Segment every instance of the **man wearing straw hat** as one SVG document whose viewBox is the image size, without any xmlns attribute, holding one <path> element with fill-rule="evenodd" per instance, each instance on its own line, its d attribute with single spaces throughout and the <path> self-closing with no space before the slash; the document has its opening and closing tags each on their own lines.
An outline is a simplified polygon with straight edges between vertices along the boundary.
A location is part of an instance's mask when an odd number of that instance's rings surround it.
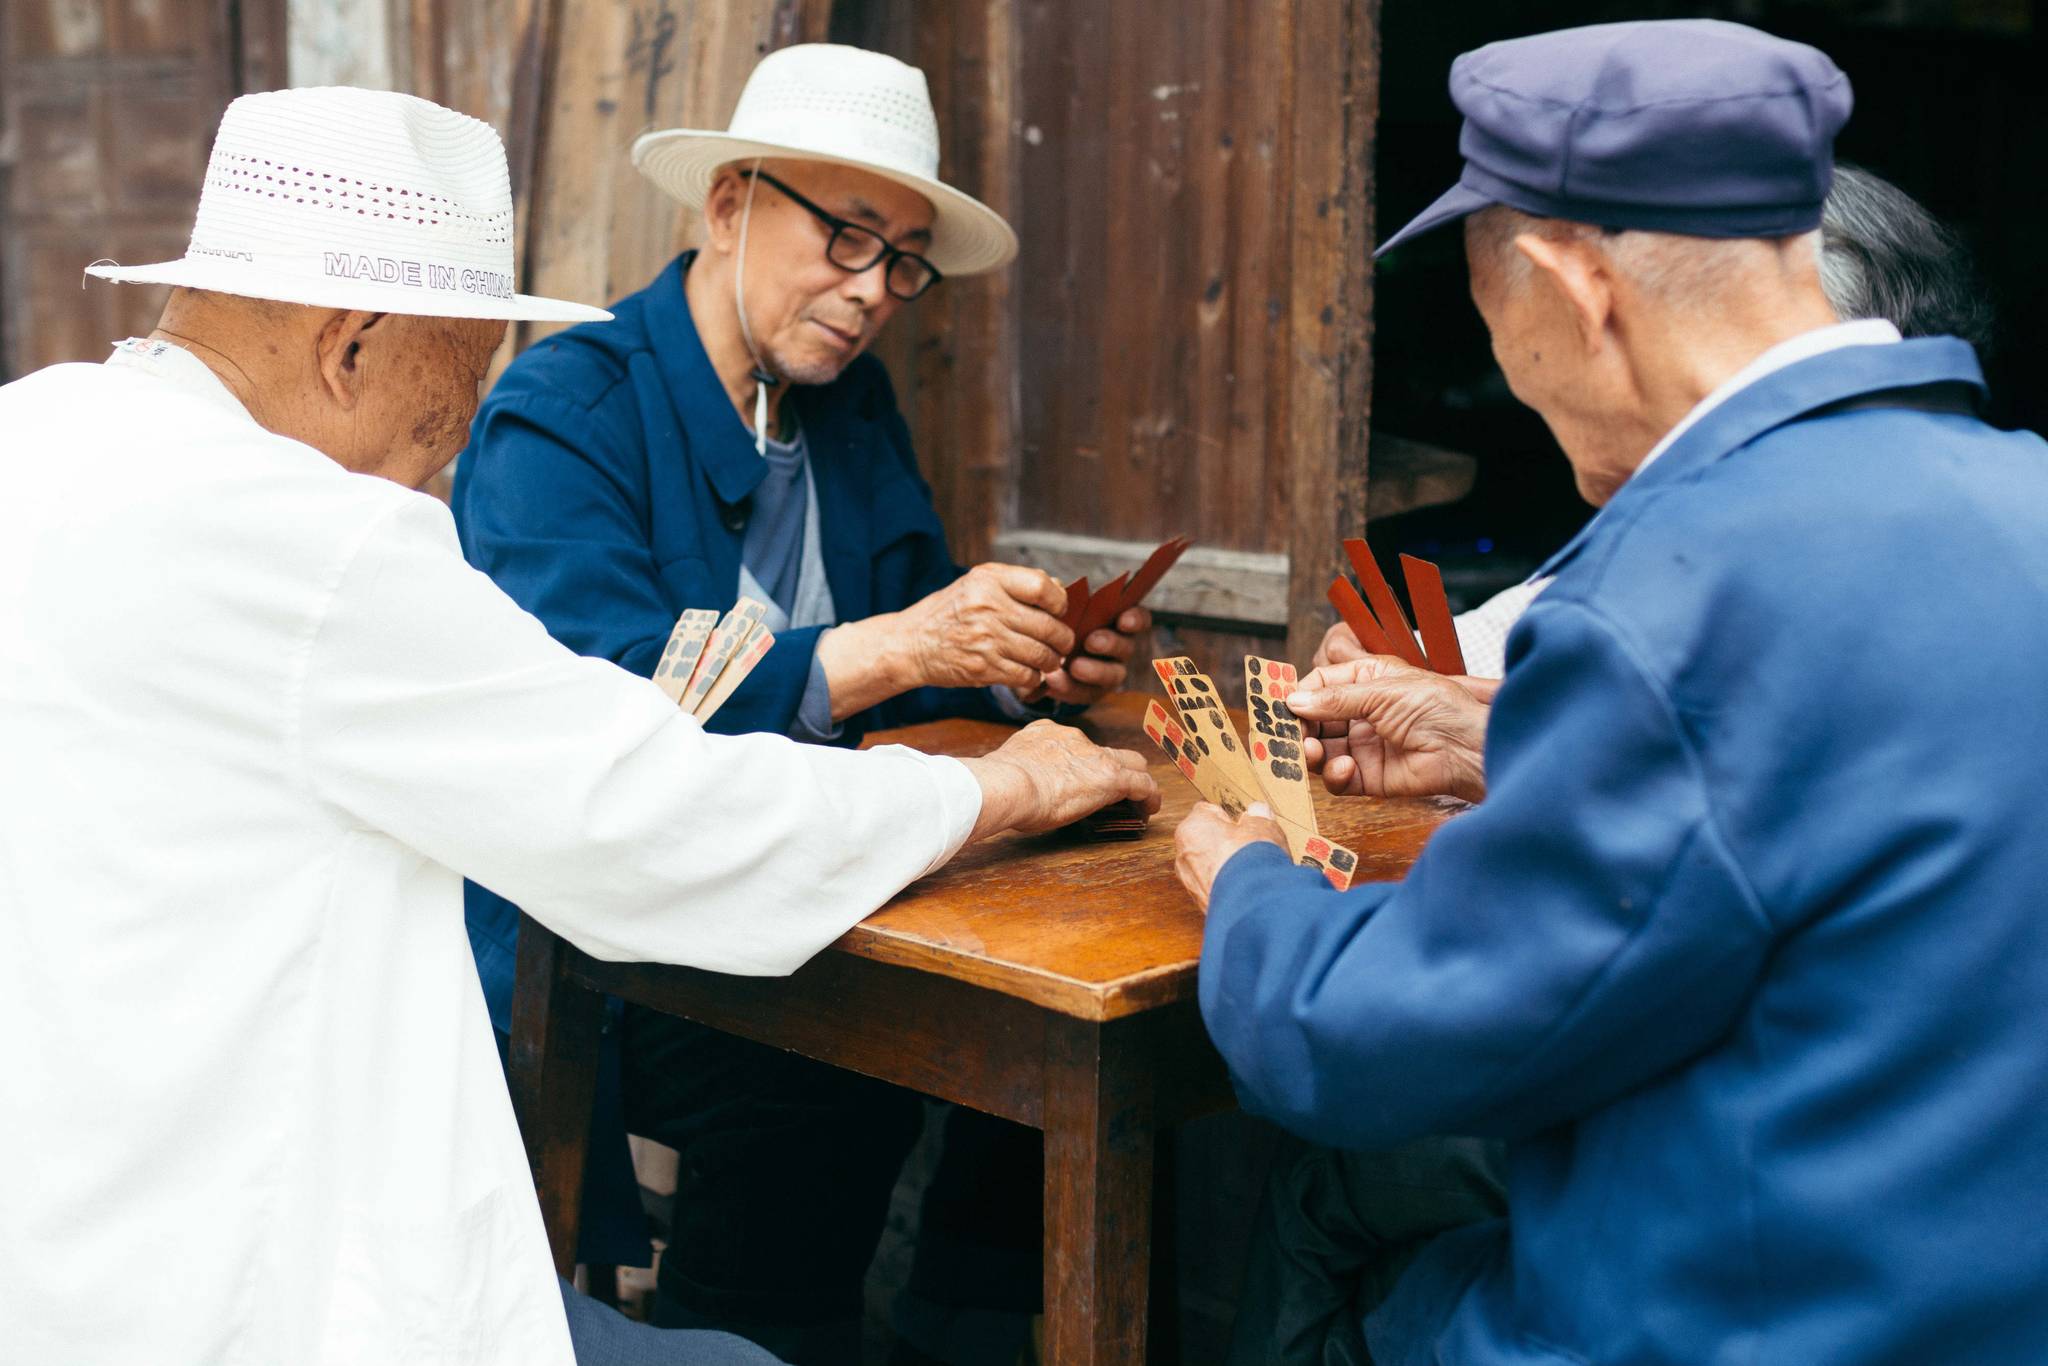
<svg viewBox="0 0 2048 1366">
<path fill-rule="evenodd" d="M 665 1336 L 560 1292 L 458 913 L 463 874 L 504 890 L 590 953 L 765 975 L 787 972 L 967 840 L 1003 827 L 1044 828 L 1118 797 L 1149 798 L 1141 763 L 1044 724 L 976 763 L 708 735 L 644 679 L 566 650 L 461 558 L 447 510 L 415 490 L 458 449 L 506 319 L 603 318 L 598 309 L 515 294 L 505 155 L 488 126 L 410 96 L 332 88 L 247 96 L 230 105 L 217 135 L 187 256 L 95 275 L 176 286 L 157 330 L 98 365 L 57 365 L 0 389 L 8 495 L 0 503 L 0 1027 L 8 1047 L 0 1142 L 0 1358 L 64 1363 L 769 1361 L 764 1352 L 722 1335 Z"/>
<path fill-rule="evenodd" d="M 1025 720 L 1058 704 L 1084 704 L 1121 683 L 1142 608 L 1092 636 L 1069 670 L 1060 586 L 1035 568 L 955 565 L 883 366 L 864 352 L 901 308 L 949 278 L 1002 268 L 1018 249 L 1014 233 L 995 211 L 938 180 L 938 128 L 922 72 L 884 55 L 835 45 L 801 45 L 770 53 L 750 76 L 727 131 L 667 130 L 641 136 L 631 150 L 638 169 L 704 218 L 704 241 L 615 307 L 618 319 L 551 336 L 514 361 L 483 405 L 456 478 L 454 506 L 467 556 L 572 649 L 648 674 L 684 608 L 729 608 L 740 595 L 768 602 L 777 644 L 712 724 L 850 746 L 867 730 L 954 714 Z M 921 1106 L 911 1094 L 631 1006 L 622 1020 L 624 1121 L 683 1152 L 675 1234 L 662 1260 L 660 1312 L 674 1320 L 731 1325 L 806 1363 L 857 1355 L 862 1281 L 901 1161 L 917 1133 Z M 1037 1134 L 957 1111 L 920 1235 L 918 1271 L 898 1325 L 917 1337 L 925 1297 L 952 1304 L 999 1281 L 1017 1288 L 1007 1307 L 1028 1312 L 1037 1299 Z M 585 1208 L 584 1252 L 591 1261 L 645 1261 L 644 1223 L 626 1161 L 619 1087 L 601 1085 Z M 506 898 L 472 887 L 468 921 L 495 1021 L 508 1029 L 518 913 Z M 973 1254 L 993 1238 L 1012 1268 L 988 1273 Z M 946 1194 L 958 1185 L 978 1197 L 972 1222 Z M 979 1166 L 1009 1171 L 1000 1182 L 965 1175 Z"/>
</svg>

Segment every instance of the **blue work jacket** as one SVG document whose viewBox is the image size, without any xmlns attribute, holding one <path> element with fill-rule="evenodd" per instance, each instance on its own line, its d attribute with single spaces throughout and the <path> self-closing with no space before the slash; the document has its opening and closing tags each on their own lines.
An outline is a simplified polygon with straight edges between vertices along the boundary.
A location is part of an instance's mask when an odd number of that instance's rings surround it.
<svg viewBox="0 0 2048 1366">
<path fill-rule="evenodd" d="M 1267 845 L 1233 856 L 1214 885 L 1199 986 L 1204 1017 L 1247 1107 L 1325 1144 L 1368 1149 L 1435 1132 L 1508 1139 L 1510 1218 L 1437 1239 L 1367 1328 L 1376 1361 L 1657 1366 L 1964 1363 L 2038 1366 L 2048 1351 L 2048 702 L 2048 446 L 2032 434 L 1999 432 L 1970 415 L 1881 406 L 1920 386 L 1982 387 L 1969 347 L 1947 338 L 1842 349 L 1794 364 L 1736 393 L 1627 484 L 1545 571 L 1558 575 L 1514 631 L 1487 738 L 1488 799 L 1442 827 L 1404 881 L 1338 892 Z M 1436 1323 L 1431 1342 L 1397 1340 L 1402 1320 Z"/>
</svg>

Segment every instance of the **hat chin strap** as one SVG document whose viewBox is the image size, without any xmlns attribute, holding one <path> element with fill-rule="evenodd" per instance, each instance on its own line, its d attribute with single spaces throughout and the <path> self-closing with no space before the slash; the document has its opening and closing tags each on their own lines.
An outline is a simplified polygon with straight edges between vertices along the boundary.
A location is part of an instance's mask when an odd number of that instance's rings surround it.
<svg viewBox="0 0 2048 1366">
<path fill-rule="evenodd" d="M 754 174 L 747 176 L 748 186 L 739 235 L 734 284 L 735 306 L 742 337 L 753 362 L 751 377 L 756 384 L 754 425 L 756 452 L 765 459 L 767 442 L 766 427 L 768 416 L 768 389 L 781 381 L 766 367 L 752 336 L 743 295 L 743 284 L 748 234 L 754 191 L 762 158 L 756 157 L 753 164 Z"/>
</svg>

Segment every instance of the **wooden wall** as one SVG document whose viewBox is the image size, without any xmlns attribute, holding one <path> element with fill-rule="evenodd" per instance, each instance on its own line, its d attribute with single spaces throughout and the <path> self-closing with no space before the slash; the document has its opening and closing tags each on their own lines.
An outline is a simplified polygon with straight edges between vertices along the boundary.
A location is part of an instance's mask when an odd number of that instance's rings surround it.
<svg viewBox="0 0 2048 1366">
<path fill-rule="evenodd" d="M 70 295 L 82 242 L 127 261 L 179 253 L 217 110 L 236 90 L 281 84 L 280 17 L 291 6 L 295 84 L 368 70 L 503 129 L 521 213 L 523 290 L 604 301 L 638 288 L 690 237 L 694 224 L 631 169 L 624 149 L 650 126 L 724 126 L 751 65 L 774 46 L 827 36 L 893 52 L 925 69 L 941 116 L 945 177 L 1001 209 L 1019 229 L 1024 255 L 1010 272 L 947 284 L 901 316 L 881 343 L 960 556 L 1023 559 L 1101 581 L 1171 534 L 1191 535 L 1197 547 L 1158 599 L 1173 621 L 1159 649 L 1192 651 L 1228 680 L 1245 648 L 1307 656 L 1326 619 L 1321 590 L 1337 562 L 1337 538 L 1365 515 L 1370 371 L 1371 152 L 1377 97 L 1377 0 L 958 0 L 375 0 L 377 24 L 319 24 L 304 0 L 15 0 L 7 8 L 6 142 L 18 154 L 3 271 L 27 285 L 5 288 L 13 371 L 99 348 L 153 315 L 157 291 L 105 287 Z M 526 324 L 508 342 L 506 357 L 546 329 Z"/>
<path fill-rule="evenodd" d="M 1040 562 L 1064 577 L 1126 570 L 1167 535 L 1190 534 L 1198 547 L 1157 598 L 1167 615 L 1159 652 L 1188 650 L 1227 680 L 1245 649 L 1307 657 L 1328 618 L 1322 598 L 1344 533 L 1365 521 L 1370 385 L 1371 161 L 1378 78 L 1377 4 L 1303 0 L 1037 0 L 935 7 L 910 0 L 841 1 L 833 13 L 833 37 L 892 52 L 926 69 L 941 111 L 945 177 L 1004 211 L 1021 233 L 1022 257 L 1003 277 L 953 283 L 903 317 L 882 343 L 959 553 Z"/>
<path fill-rule="evenodd" d="M 269 87 L 283 81 L 282 4 L 264 0 L 6 0 L 0 7 L 0 380 L 62 360 L 104 358 L 111 342 L 151 327 L 168 290 L 136 286 L 81 288 L 82 267 L 99 255 L 131 264 L 183 255 L 211 138 L 223 104 L 240 90 Z"/>
</svg>

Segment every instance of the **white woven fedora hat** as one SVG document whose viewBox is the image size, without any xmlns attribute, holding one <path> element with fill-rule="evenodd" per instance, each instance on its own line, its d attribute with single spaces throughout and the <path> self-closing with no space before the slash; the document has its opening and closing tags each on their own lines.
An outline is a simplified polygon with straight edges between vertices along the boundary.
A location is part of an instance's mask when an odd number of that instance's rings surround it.
<svg viewBox="0 0 2048 1366">
<path fill-rule="evenodd" d="M 1016 234 L 995 210 L 938 180 L 939 130 L 923 72 L 886 55 L 841 45 L 806 44 L 780 49 L 763 58 L 748 79 L 727 131 L 672 129 L 644 133 L 631 146 L 632 163 L 659 187 L 691 208 L 701 208 L 720 166 L 753 158 L 793 158 L 855 166 L 898 182 L 926 197 L 934 205 L 933 242 L 924 255 L 946 276 L 966 276 L 1006 266 L 1017 254 Z"/>
<path fill-rule="evenodd" d="M 333 86 L 245 95 L 229 104 L 215 137 L 187 253 L 180 260 L 136 266 L 94 264 L 87 273 L 112 281 L 165 284 L 299 304 L 441 317 L 557 321 L 603 320 L 612 316 L 600 308 L 515 293 L 512 201 L 503 143 L 488 124 L 411 95 Z"/>
</svg>

